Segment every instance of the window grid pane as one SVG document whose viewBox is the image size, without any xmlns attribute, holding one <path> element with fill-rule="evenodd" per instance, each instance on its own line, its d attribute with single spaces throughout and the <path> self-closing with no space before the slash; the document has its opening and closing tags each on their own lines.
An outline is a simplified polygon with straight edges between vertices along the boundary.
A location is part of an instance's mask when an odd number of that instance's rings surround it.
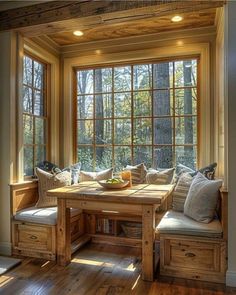
<svg viewBox="0 0 236 295">
<path fill-rule="evenodd" d="M 25 55 L 23 63 L 23 91 L 22 95 L 23 99 L 22 103 L 23 105 L 23 131 L 24 137 L 23 141 L 24 145 L 24 176 L 30 176 L 34 175 L 34 168 L 40 161 L 46 160 L 47 156 L 47 124 L 46 95 L 46 87 L 45 83 L 46 77 L 46 66 L 42 63 L 38 61 L 31 57 Z"/>
<path fill-rule="evenodd" d="M 183 60 L 158 62 L 153 64 L 141 64 L 112 66 L 108 68 L 100 68 L 92 70 L 77 70 L 77 120 L 85 122 L 90 118 L 92 128 L 87 141 L 82 140 L 87 132 L 77 124 L 77 160 L 84 162 L 86 167 L 93 169 L 102 169 L 111 163 L 117 171 L 127 164 L 134 164 L 143 161 L 150 167 L 168 168 L 180 161 L 187 163 L 192 167 L 197 167 L 197 129 L 198 125 L 197 114 L 198 99 L 197 88 L 197 58 Z M 84 96 L 88 95 L 92 96 L 89 115 L 82 111 L 83 106 L 79 101 Z M 85 144 L 89 144 L 90 165 L 86 162 L 86 153 L 81 151 L 86 149 Z"/>
</svg>

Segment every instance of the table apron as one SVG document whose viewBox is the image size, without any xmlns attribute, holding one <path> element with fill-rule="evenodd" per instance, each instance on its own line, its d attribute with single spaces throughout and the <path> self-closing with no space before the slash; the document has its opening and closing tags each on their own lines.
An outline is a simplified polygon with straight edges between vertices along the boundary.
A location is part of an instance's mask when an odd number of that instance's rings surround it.
<svg viewBox="0 0 236 295">
<path fill-rule="evenodd" d="M 134 204 L 126 204 L 106 202 L 87 201 L 75 200 L 66 200 L 66 207 L 69 208 L 77 208 L 95 210 L 99 210 L 116 211 L 120 213 L 128 213 L 138 215 L 142 215 L 142 205 Z"/>
</svg>

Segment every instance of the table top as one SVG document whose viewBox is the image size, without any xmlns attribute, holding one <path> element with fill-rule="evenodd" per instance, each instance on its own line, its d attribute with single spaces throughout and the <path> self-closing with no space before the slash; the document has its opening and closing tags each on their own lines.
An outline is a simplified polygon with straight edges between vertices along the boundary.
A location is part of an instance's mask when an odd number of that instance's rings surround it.
<svg viewBox="0 0 236 295">
<path fill-rule="evenodd" d="M 105 189 L 95 181 L 91 181 L 87 182 L 83 182 L 75 185 L 58 188 L 47 191 L 47 195 L 59 198 L 90 201 L 113 202 L 139 204 L 160 204 L 172 191 L 175 185 L 164 185 L 142 184 L 133 185 L 132 187 L 127 187 L 120 189 Z"/>
</svg>

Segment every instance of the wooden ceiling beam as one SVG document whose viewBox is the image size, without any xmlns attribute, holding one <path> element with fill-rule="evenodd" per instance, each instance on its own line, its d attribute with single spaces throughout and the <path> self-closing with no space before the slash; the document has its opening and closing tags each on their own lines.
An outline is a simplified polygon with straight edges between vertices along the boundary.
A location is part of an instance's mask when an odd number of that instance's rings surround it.
<svg viewBox="0 0 236 295">
<path fill-rule="evenodd" d="M 211 0 L 206 1 L 200 0 L 179 1 L 173 0 L 147 0 L 137 1 L 133 0 L 119 1 L 114 1 L 108 0 L 104 1 L 84 0 L 78 1 L 53 1 L 21 8 L 0 12 L 0 31 L 9 30 L 17 30 L 29 37 L 34 30 L 33 36 L 48 34 L 76 29 L 80 24 L 84 27 L 78 29 L 83 29 L 87 26 L 90 27 L 96 25 L 108 23 L 119 23 L 130 20 L 139 19 L 169 15 L 175 13 L 181 13 L 220 7 L 224 5 L 225 1 Z"/>
<path fill-rule="evenodd" d="M 167 2 L 171 2 L 173 0 L 157 0 L 131 1 L 127 0 L 123 1 L 115 1 L 107 0 L 103 1 L 85 0 L 78 1 L 53 1 L 29 6 L 18 9 L 13 9 L 6 11 L 0 12 L 0 31 L 15 29 L 23 27 L 55 22 L 75 18 L 80 18 L 107 13 L 148 6 L 156 5 L 162 3 L 163 1 Z"/>
</svg>

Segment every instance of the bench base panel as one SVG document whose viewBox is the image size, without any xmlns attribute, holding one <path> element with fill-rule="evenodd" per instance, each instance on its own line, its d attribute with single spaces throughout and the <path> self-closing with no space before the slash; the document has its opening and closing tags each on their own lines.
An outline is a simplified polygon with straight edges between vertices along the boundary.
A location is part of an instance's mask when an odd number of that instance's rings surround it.
<svg viewBox="0 0 236 295">
<path fill-rule="evenodd" d="M 56 260 L 56 225 L 48 225 L 32 223 L 28 222 L 16 221 L 12 221 L 12 254 L 17 255 L 29 257 L 41 258 L 49 260 Z M 84 234 L 84 221 L 83 214 L 79 214 L 71 217 L 71 241 L 72 243 Z"/>
<path fill-rule="evenodd" d="M 220 239 L 213 239 L 175 235 L 161 234 L 160 239 L 160 274 L 166 276 L 177 277 L 181 278 L 198 280 L 221 283 L 225 283 L 226 263 L 226 242 Z"/>
</svg>

